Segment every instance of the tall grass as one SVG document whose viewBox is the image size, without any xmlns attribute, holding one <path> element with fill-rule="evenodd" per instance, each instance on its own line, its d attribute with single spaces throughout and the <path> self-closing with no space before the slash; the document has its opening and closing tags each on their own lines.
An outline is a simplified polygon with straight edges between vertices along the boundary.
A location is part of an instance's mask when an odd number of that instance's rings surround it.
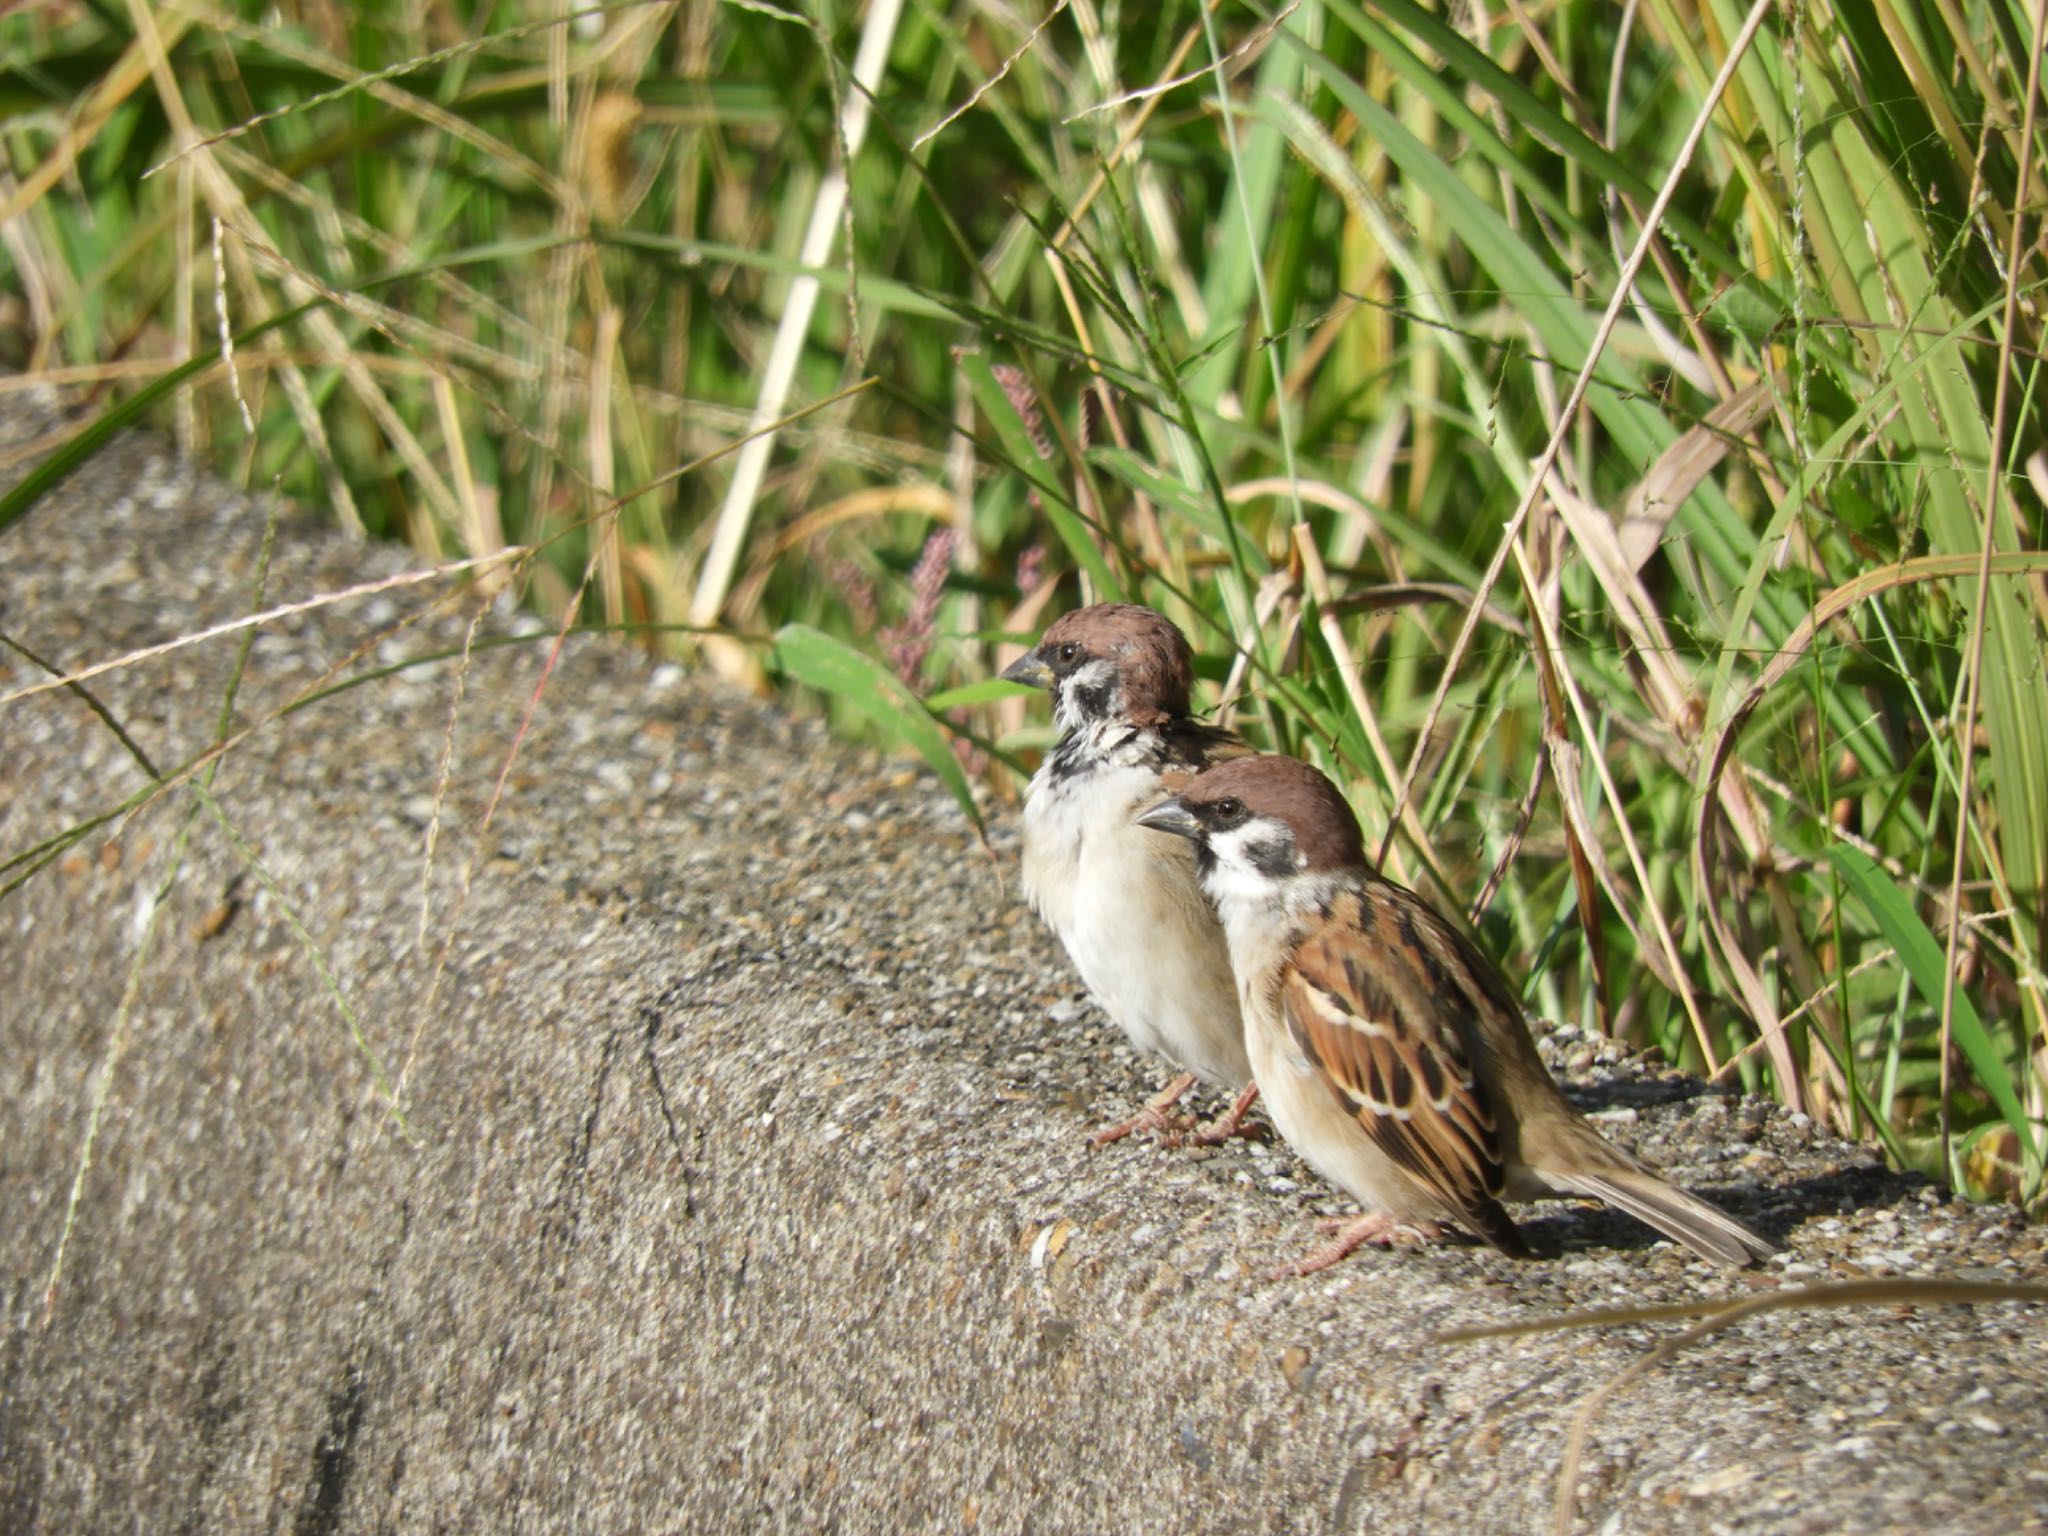
<svg viewBox="0 0 2048 1536">
<path fill-rule="evenodd" d="M 991 677 L 1008 642 L 1084 596 L 1151 601 L 1190 629 L 1221 701 L 1257 737 L 1339 774 L 1397 872 L 1473 918 L 1539 1010 L 1659 1045 L 1673 1060 L 1752 1085 L 1961 1186 L 2042 1201 L 2048 1116 L 2048 596 L 2040 371 L 2044 141 L 2034 110 L 2037 12 L 1998 0 L 1771 6 L 1644 4 L 1153 4 L 776 6 L 770 4 L 164 6 L 86 0 L 0 15 L 0 361 L 74 387 L 123 420 L 141 383 L 188 447 L 432 558 L 511 551 L 531 601 L 695 653 L 735 675 L 819 688 L 847 725 L 916 746 L 972 810 L 975 775 L 1006 789 L 1046 727 Z M 40 486 L 0 501 L 2 529 Z"/>
</svg>

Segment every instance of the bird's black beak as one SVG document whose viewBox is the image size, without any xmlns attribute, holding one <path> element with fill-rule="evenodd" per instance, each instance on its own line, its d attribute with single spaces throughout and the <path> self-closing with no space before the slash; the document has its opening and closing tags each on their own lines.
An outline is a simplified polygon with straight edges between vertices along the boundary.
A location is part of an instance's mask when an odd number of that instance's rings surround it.
<svg viewBox="0 0 2048 1536">
<path fill-rule="evenodd" d="M 1198 841 L 1205 833 L 1200 823 L 1177 796 L 1153 806 L 1136 817 L 1137 825 Z"/>
<path fill-rule="evenodd" d="M 1001 673 L 1002 679 L 1039 688 L 1049 688 L 1054 680 L 1052 670 L 1036 651 L 1031 651 L 1022 656 Z"/>
</svg>

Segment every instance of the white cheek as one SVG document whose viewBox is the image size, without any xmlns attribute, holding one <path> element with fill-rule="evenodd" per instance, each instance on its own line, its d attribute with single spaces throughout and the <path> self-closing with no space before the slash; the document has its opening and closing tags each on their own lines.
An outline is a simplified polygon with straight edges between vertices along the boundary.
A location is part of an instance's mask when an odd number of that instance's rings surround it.
<svg viewBox="0 0 2048 1536">
<path fill-rule="evenodd" d="M 1204 872 L 1203 881 L 1205 890 L 1227 921 L 1239 909 L 1260 907 L 1271 903 L 1272 883 L 1241 860 L 1227 857 L 1218 849 L 1214 863 Z"/>
<path fill-rule="evenodd" d="M 1298 933 L 1303 911 L 1313 904 L 1324 882 L 1305 873 L 1303 860 L 1284 830 L 1269 821 L 1255 820 L 1210 839 L 1211 860 L 1203 877 L 1204 887 L 1225 926 L 1240 973 L 1262 973 L 1275 950 L 1291 946 Z M 1270 849 L 1275 840 L 1284 842 L 1293 854 L 1288 871 L 1272 874 Z M 1253 856 L 1255 849 L 1265 854 L 1269 869 L 1261 869 Z"/>
<path fill-rule="evenodd" d="M 1276 878 L 1260 869 L 1252 856 L 1254 848 L 1285 837 L 1271 822 L 1255 820 L 1210 837 L 1210 865 L 1203 881 L 1210 897 L 1226 917 L 1235 908 L 1272 906 L 1276 893 Z M 1294 862 L 1299 867 L 1298 854 Z"/>
</svg>

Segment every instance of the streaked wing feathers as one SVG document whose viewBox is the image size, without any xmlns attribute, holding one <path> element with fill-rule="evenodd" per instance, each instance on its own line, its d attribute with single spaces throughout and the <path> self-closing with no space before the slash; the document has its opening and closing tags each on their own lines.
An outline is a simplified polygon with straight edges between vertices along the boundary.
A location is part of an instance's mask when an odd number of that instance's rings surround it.
<svg viewBox="0 0 2048 1536">
<path fill-rule="evenodd" d="M 1333 902 L 1329 920 L 1298 947 L 1282 988 L 1286 1017 L 1299 1045 L 1324 1069 L 1333 1090 L 1378 1147 L 1447 1207 L 1484 1234 L 1506 1219 L 1497 1204 L 1506 1183 L 1499 1134 L 1494 1115 L 1460 1030 L 1447 1026 L 1446 1014 L 1466 1004 L 1421 945 L 1401 908 L 1346 890 Z"/>
</svg>

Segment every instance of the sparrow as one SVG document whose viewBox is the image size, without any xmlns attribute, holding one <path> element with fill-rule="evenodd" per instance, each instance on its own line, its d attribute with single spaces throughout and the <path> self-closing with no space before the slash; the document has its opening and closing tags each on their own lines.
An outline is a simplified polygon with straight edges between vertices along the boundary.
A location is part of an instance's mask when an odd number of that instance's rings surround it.
<svg viewBox="0 0 2048 1536">
<path fill-rule="evenodd" d="M 1614 1204 L 1708 1259 L 1739 1267 L 1773 1252 L 1774 1246 L 1708 1203 L 1676 1188 L 1600 1135 L 1570 1104 L 1543 1066 L 1515 997 L 1472 943 L 1413 892 L 1379 875 L 1368 865 L 1358 822 L 1337 787 L 1314 767 L 1287 757 L 1257 756 L 1221 763 L 1137 818 L 1140 825 L 1191 841 L 1202 882 L 1226 929 L 1255 1078 L 1271 1120 L 1306 1162 L 1361 1203 L 1367 1214 L 1344 1225 L 1337 1241 L 1274 1273 L 1306 1274 L 1333 1264 L 1364 1243 L 1435 1239 L 1452 1219 L 1509 1256 L 1528 1257 L 1530 1249 L 1501 1201 L 1583 1196 Z"/>
<path fill-rule="evenodd" d="M 1197 879 L 1192 849 L 1169 844 L 1136 824 L 1135 816 L 1212 764 L 1251 753 L 1241 738 L 1190 716 L 1193 652 L 1179 627 L 1152 609 L 1118 602 L 1075 609 L 1048 627 L 1037 646 L 1006 669 L 1003 678 L 1049 690 L 1060 737 L 1031 780 L 1023 817 L 1022 882 L 1027 898 L 1059 938 L 1093 998 L 1138 1048 L 1167 1057 L 1180 1072 L 1141 1112 L 1095 1135 L 1098 1147 L 1139 1130 L 1165 1131 L 1168 1111 L 1198 1078 L 1241 1094 L 1226 1116 L 1188 1140 L 1210 1144 L 1242 1132 L 1245 1112 L 1256 1095 L 1226 940 Z"/>
</svg>

